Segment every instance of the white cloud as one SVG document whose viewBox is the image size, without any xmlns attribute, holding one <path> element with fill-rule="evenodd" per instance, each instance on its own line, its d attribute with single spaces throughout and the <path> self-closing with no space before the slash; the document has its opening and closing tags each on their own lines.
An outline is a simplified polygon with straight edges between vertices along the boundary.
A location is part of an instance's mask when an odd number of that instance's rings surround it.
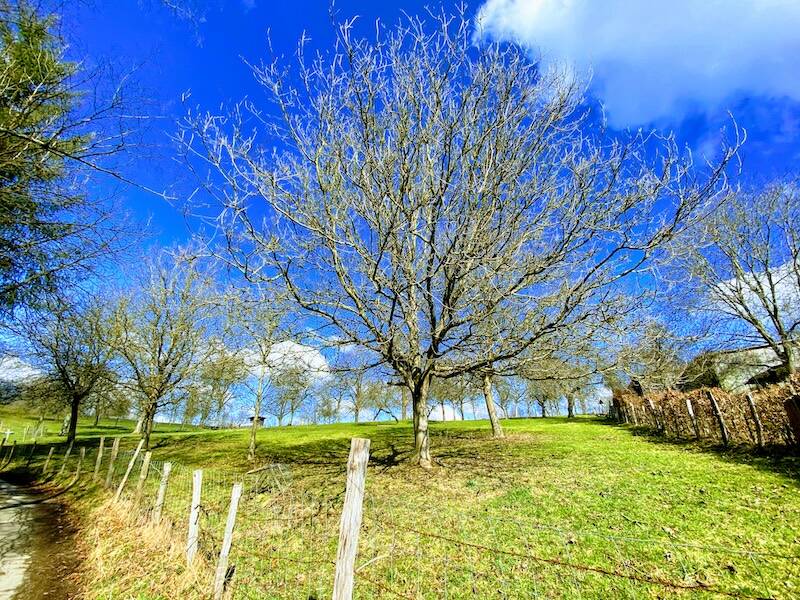
<svg viewBox="0 0 800 600">
<path fill-rule="evenodd" d="M 12 383 L 22 383 L 36 378 L 44 374 L 40 370 L 20 359 L 12 356 L 4 356 L 0 358 L 0 381 Z"/>
<path fill-rule="evenodd" d="M 593 71 L 593 93 L 603 102 L 610 124 L 619 128 L 683 117 L 692 110 L 709 111 L 724 109 L 739 95 L 800 100 L 800 2 L 796 0 L 569 0 L 487 0 L 478 13 L 484 35 L 495 39 L 514 40 L 540 54 L 546 62 L 564 63 L 575 68 Z"/>
<path fill-rule="evenodd" d="M 259 354 L 253 350 L 244 350 L 244 361 L 253 376 L 258 376 L 262 373 L 269 375 L 270 371 L 291 368 L 300 368 L 309 373 L 313 379 L 321 380 L 326 378 L 330 372 L 328 363 L 324 356 L 315 348 L 289 340 L 274 344 L 270 349 L 265 364 L 261 364 Z"/>
</svg>

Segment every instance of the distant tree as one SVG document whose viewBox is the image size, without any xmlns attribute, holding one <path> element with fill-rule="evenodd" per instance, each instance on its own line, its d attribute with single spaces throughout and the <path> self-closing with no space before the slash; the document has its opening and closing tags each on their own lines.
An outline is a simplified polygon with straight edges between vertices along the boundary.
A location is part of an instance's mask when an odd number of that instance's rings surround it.
<svg viewBox="0 0 800 600">
<path fill-rule="evenodd" d="M 217 338 L 208 342 L 209 346 L 206 352 L 205 360 L 199 365 L 196 377 L 200 388 L 207 397 L 217 420 L 217 425 L 222 426 L 224 423 L 225 409 L 232 400 L 235 387 L 243 382 L 247 375 L 247 368 L 241 353 L 227 348 L 222 340 Z"/>
<path fill-rule="evenodd" d="M 7 325 L 24 346 L 27 356 L 46 373 L 26 394 L 29 402 L 35 398 L 44 402 L 56 402 L 68 407 L 69 419 L 66 434 L 68 443 L 74 442 L 76 433 L 78 417 L 88 401 L 104 392 L 114 383 L 115 375 L 110 366 L 113 355 L 113 344 L 108 312 L 100 303 L 84 300 L 68 304 L 52 301 L 44 309 L 17 311 L 17 320 Z"/>
<path fill-rule="evenodd" d="M 444 14 L 427 23 L 412 16 L 390 29 L 380 27 L 375 42 L 354 37 L 352 21 L 340 26 L 333 51 L 306 58 L 301 44 L 298 74 L 274 60 L 254 72 L 274 106 L 267 108 L 247 101 L 225 116 L 191 115 L 180 138 L 189 166 L 199 172 L 207 198 L 220 203 L 216 223 L 224 246 L 216 251 L 251 280 L 280 277 L 297 306 L 312 314 L 338 341 L 368 349 L 411 392 L 415 462 L 424 467 L 432 466 L 427 414 L 431 381 L 473 373 L 492 376 L 534 345 L 555 344 L 569 331 L 587 322 L 612 322 L 636 300 L 635 287 L 619 285 L 719 200 L 728 163 L 737 148 L 724 148 L 720 160 L 699 174 L 671 138 L 643 133 L 624 140 L 607 140 L 583 114 L 583 87 L 564 71 L 546 70 L 515 44 L 475 42 L 473 23 Z M 260 198 L 269 208 L 261 208 L 250 210 Z"/>
<path fill-rule="evenodd" d="M 793 183 L 772 185 L 758 193 L 732 192 L 726 203 L 706 221 L 698 224 L 693 237 L 675 245 L 676 277 L 680 286 L 689 285 L 690 295 L 695 301 L 690 307 L 701 313 L 717 316 L 717 331 L 735 345 L 767 345 L 780 360 L 786 372 L 795 373 L 800 363 L 800 186 Z"/>
<path fill-rule="evenodd" d="M 210 278 L 199 271 L 195 262 L 163 256 L 147 265 L 138 278 L 138 285 L 127 295 L 123 296 L 115 313 L 115 350 L 120 359 L 126 375 L 124 382 L 141 399 L 141 434 L 148 449 L 155 416 L 158 411 L 180 399 L 208 355 L 210 349 L 204 339 L 214 312 L 213 283 Z"/>
<path fill-rule="evenodd" d="M 295 416 L 305 404 L 309 401 L 312 387 L 311 377 L 307 370 L 302 367 L 294 366 L 284 366 L 276 371 L 273 384 L 274 394 L 269 398 L 266 406 L 269 413 L 275 417 L 279 426 L 283 425 L 284 419 L 289 418 L 289 425 L 293 425 Z"/>
</svg>

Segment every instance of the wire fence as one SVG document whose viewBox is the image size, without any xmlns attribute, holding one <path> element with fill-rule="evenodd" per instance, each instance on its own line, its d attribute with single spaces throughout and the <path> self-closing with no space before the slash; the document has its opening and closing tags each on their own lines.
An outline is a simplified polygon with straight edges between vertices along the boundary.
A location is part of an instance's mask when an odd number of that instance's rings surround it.
<svg viewBox="0 0 800 600">
<path fill-rule="evenodd" d="M 786 589 L 800 589 L 800 553 L 783 553 L 753 546 L 741 548 L 696 544 L 659 531 L 640 536 L 614 535 L 602 530 L 585 531 L 539 523 L 507 509 L 477 510 L 468 505 L 433 505 L 425 493 L 387 495 L 365 484 L 354 491 L 363 503 L 363 520 L 354 532 L 358 540 L 357 557 L 351 575 L 355 579 L 354 598 L 382 598 L 668 598 L 689 595 L 700 598 L 789 598 Z M 233 485 L 242 486 L 233 544 L 223 570 L 226 598 L 341 598 L 334 589 L 342 562 L 342 536 L 352 536 L 354 531 L 344 531 L 345 477 L 352 465 L 342 465 L 342 484 L 335 489 L 325 488 L 308 475 L 298 476 L 284 465 L 270 464 L 246 473 L 203 468 L 197 532 L 197 552 L 208 565 L 217 565 L 223 546 Z M 131 523 L 155 523 L 190 545 L 195 469 L 155 459 L 148 453 L 127 449 L 115 453 L 107 444 L 101 453 L 98 446 L 64 448 L 19 446 L 0 454 L 0 469 L 26 468 L 57 489 L 73 486 L 106 486 L 130 512 Z"/>
</svg>

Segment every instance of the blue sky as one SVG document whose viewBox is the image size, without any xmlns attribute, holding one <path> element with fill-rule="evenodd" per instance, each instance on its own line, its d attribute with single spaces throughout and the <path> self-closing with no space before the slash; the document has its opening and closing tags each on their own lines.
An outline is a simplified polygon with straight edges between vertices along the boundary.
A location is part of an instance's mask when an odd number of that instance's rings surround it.
<svg viewBox="0 0 800 600">
<path fill-rule="evenodd" d="M 591 90 L 596 106 L 603 106 L 609 125 L 618 129 L 658 128 L 675 132 L 679 141 L 700 155 L 713 152 L 719 141 L 720 129 L 730 123 L 729 110 L 749 135 L 743 152 L 743 181 L 756 183 L 796 174 L 800 156 L 800 3 L 795 0 L 675 0 L 667 3 L 633 0 L 490 0 L 467 3 L 468 16 L 481 14 L 484 36 L 522 43 L 543 60 L 567 64 L 581 73 L 592 71 Z M 261 94 L 245 61 L 257 62 L 267 56 L 267 30 L 276 53 L 291 55 L 303 30 L 311 36 L 314 45 L 327 46 L 333 38 L 326 1 L 268 2 L 264 0 L 190 0 L 189 4 L 203 19 L 195 24 L 179 18 L 155 0 L 99 1 L 70 8 L 64 19 L 72 44 L 71 55 L 91 63 L 109 61 L 122 70 L 136 66 L 136 81 L 141 87 L 142 106 L 153 117 L 144 142 L 159 147 L 155 154 L 127 165 L 126 176 L 157 189 L 165 189 L 181 178 L 181 171 L 169 159 L 169 134 L 174 131 L 174 123 L 189 107 L 212 111 L 248 96 L 257 101 Z M 128 189 L 123 192 L 130 210 L 140 218 L 151 218 L 160 244 L 184 241 L 188 230 L 179 210 L 144 192 Z M 422 14 L 425 2 L 369 2 L 352 0 L 335 4 L 341 18 L 359 15 L 367 34 L 376 18 L 392 23 L 403 13 Z"/>
</svg>

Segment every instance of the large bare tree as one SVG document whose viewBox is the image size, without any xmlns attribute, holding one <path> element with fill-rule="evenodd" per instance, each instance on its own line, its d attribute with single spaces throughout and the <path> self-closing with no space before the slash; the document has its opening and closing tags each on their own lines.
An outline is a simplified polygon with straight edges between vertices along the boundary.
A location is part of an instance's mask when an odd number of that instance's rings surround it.
<svg viewBox="0 0 800 600">
<path fill-rule="evenodd" d="M 432 379 L 496 371 L 533 347 L 541 347 L 589 321 L 613 321 L 637 287 L 617 285 L 644 268 L 649 258 L 690 223 L 705 216 L 725 186 L 725 172 L 737 146 L 725 147 L 719 161 L 698 171 L 670 137 L 640 134 L 621 141 L 605 139 L 597 120 L 583 111 L 583 86 L 565 72 L 543 69 L 514 44 L 474 43 L 474 28 L 465 18 L 440 15 L 426 20 L 410 17 L 390 29 L 379 24 L 374 39 L 355 36 L 353 20 L 340 25 L 334 48 L 307 59 L 301 42 L 294 70 L 277 60 L 254 69 L 271 103 L 268 107 L 246 102 L 224 115 L 191 115 L 179 139 L 190 167 L 198 174 L 206 197 L 217 204 L 218 253 L 253 280 L 278 276 L 311 321 L 343 343 L 363 346 L 389 367 L 412 396 L 415 461 L 424 468 L 432 465 L 427 414 L 428 395 Z"/>
</svg>

